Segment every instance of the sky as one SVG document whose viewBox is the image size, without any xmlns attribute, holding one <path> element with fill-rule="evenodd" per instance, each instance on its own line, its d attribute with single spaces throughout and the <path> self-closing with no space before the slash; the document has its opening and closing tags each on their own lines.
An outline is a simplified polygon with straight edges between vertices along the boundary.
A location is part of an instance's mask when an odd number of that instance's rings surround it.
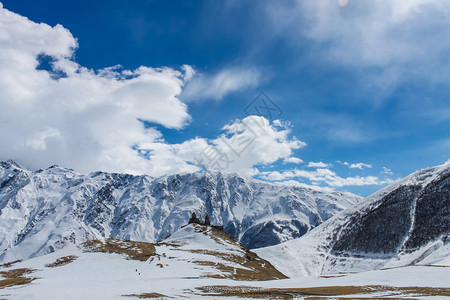
<svg viewBox="0 0 450 300">
<path fill-rule="evenodd" d="M 31 169 L 45 168 L 55 164 L 86 173 L 98 170 L 157 176 L 210 169 L 225 172 L 236 172 L 259 179 L 295 185 L 314 185 L 326 189 L 347 191 L 366 196 L 386 185 L 417 170 L 445 163 L 450 157 L 450 66 L 450 2 L 431 0 L 392 1 L 388 0 L 252 1 L 211 1 L 101 0 L 97 1 L 17 0 L 0 0 L 0 160 L 12 159 Z"/>
</svg>

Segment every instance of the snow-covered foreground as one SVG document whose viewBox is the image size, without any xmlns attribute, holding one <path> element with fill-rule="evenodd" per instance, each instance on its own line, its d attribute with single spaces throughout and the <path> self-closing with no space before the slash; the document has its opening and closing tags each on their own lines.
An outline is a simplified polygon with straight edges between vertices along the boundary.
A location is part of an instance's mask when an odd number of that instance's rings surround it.
<svg viewBox="0 0 450 300">
<path fill-rule="evenodd" d="M 193 295 L 189 290 L 210 282 L 214 284 L 217 278 L 227 278 L 231 280 L 261 280 L 287 278 L 267 262 L 259 258 L 252 252 L 243 247 L 222 231 L 209 227 L 197 225 L 188 225 L 163 242 L 156 245 L 108 239 L 104 241 L 89 242 L 76 246 L 69 246 L 53 253 L 2 267 L 0 271 L 6 280 L 10 271 L 25 269 L 29 270 L 21 278 L 35 278 L 31 283 L 24 285 L 14 285 L 0 290 L 0 298 L 5 297 L 24 299 L 112 299 L 127 295 L 147 293 L 155 293 L 174 296 L 186 293 Z M 141 246 L 147 248 L 146 253 Z M 4 285 L 0 282 L 0 288 Z"/>
<path fill-rule="evenodd" d="M 185 261 L 179 258 L 175 264 L 167 258 L 157 262 L 165 267 L 159 268 L 155 262 L 151 263 L 124 259 L 121 255 L 100 253 L 80 253 L 75 249 L 65 249 L 58 252 L 33 259 L 14 265 L 11 269 L 24 268 L 37 269 L 30 276 L 39 278 L 27 285 L 7 288 L 0 290 L 0 297 L 8 299 L 122 299 L 127 295 L 136 295 L 152 293 L 178 298 L 184 297 L 193 298 L 218 298 L 214 296 L 201 296 L 202 292 L 196 288 L 206 286 L 246 286 L 268 288 L 296 288 L 342 286 L 365 286 L 418 287 L 433 287 L 450 289 L 450 267 L 415 266 L 366 272 L 339 277 L 327 278 L 315 278 L 311 277 L 265 281 L 237 281 L 229 279 L 200 278 L 208 274 L 219 274 L 215 268 L 205 266 L 193 267 L 191 263 L 192 257 L 188 254 L 184 257 Z M 66 265 L 52 268 L 45 266 L 50 263 L 62 256 L 75 254 L 79 257 L 75 261 Z M 403 296 L 414 297 L 409 294 L 396 294 L 395 297 Z M 366 295 L 370 297 L 382 295 L 378 293 Z"/>
<path fill-rule="evenodd" d="M 259 258 L 219 231 L 196 225 L 191 225 L 182 229 L 160 244 L 156 244 L 148 259 L 137 260 L 127 254 L 139 248 L 130 242 L 116 240 L 109 243 L 119 243 L 123 246 L 119 250 L 111 248 L 118 253 L 85 252 L 96 247 L 78 246 L 70 246 L 56 252 L 0 268 L 1 273 L 24 268 L 31 269 L 29 274 L 23 274 L 25 278 L 37 278 L 27 284 L 0 288 L 0 298 L 16 299 L 125 299 L 130 297 L 183 298 L 194 298 L 217 299 L 225 291 L 234 291 L 232 297 L 245 297 L 248 292 L 258 288 L 258 295 L 262 297 L 275 293 L 290 293 L 293 297 L 302 298 L 299 293 L 299 287 L 311 292 L 318 292 L 314 287 L 326 287 L 320 292 L 326 295 L 349 290 L 348 296 L 355 296 L 354 289 L 363 286 L 370 286 L 371 292 L 359 292 L 358 297 L 370 297 L 388 295 L 394 297 L 425 298 L 436 292 L 441 295 L 448 294 L 450 289 L 450 260 L 439 260 L 439 265 L 402 267 L 327 278 L 311 277 L 269 280 L 268 279 L 285 277 L 273 268 L 270 263 Z M 417 290 L 399 289 L 392 290 L 386 287 L 423 287 L 440 289 L 425 289 L 421 295 Z M 67 263 L 54 263 L 62 258 L 73 258 L 74 260 L 67 259 Z M 108 241 L 102 241 L 103 245 L 107 245 Z"/>
</svg>

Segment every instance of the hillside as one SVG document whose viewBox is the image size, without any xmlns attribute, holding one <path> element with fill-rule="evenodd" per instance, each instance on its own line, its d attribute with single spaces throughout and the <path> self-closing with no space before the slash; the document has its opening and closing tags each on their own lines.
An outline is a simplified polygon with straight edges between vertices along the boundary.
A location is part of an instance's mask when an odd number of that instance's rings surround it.
<svg viewBox="0 0 450 300">
<path fill-rule="evenodd" d="M 7 287 L 21 287 L 15 292 L 16 297 L 38 296 L 43 299 L 54 298 L 67 298 L 67 295 L 78 295 L 74 298 L 95 297 L 104 298 L 153 293 L 161 288 L 149 286 L 145 282 L 159 282 L 166 290 L 171 288 L 170 280 L 176 279 L 185 285 L 193 280 L 222 279 L 249 281 L 271 280 L 287 278 L 268 262 L 259 258 L 256 254 L 241 246 L 225 233 L 215 228 L 192 224 L 179 230 L 169 238 L 158 244 L 111 239 L 101 240 L 91 240 L 76 246 L 70 246 L 51 254 L 24 261 L 1 266 L 0 270 L 3 277 L 11 276 L 16 282 L 6 282 L 0 279 L 0 290 L 6 287 L 8 294 L 11 290 Z M 107 289 L 99 288 L 108 285 Z M 82 282 L 83 288 L 79 286 Z"/>
<path fill-rule="evenodd" d="M 417 172 L 368 197 L 352 210 L 345 211 L 316 228 L 301 238 L 257 251 L 259 255 L 269 260 L 283 272 L 290 276 L 316 276 L 330 274 L 367 271 L 376 269 L 412 265 L 445 264 L 450 254 L 450 163 Z"/>
</svg>

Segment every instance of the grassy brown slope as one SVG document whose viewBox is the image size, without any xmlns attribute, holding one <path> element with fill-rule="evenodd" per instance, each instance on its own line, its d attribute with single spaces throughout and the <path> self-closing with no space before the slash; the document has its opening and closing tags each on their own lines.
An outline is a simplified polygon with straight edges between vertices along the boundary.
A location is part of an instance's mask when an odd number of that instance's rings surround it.
<svg viewBox="0 0 450 300">
<path fill-rule="evenodd" d="M 147 261 L 149 257 L 155 254 L 156 252 L 155 246 L 153 244 L 144 242 L 128 241 L 121 240 L 112 238 L 109 238 L 104 241 L 96 240 L 92 240 L 85 242 L 81 245 L 82 250 L 86 252 L 98 252 L 105 253 L 124 254 L 127 258 L 132 260 Z"/>
<path fill-rule="evenodd" d="M 0 265 L 1 268 L 8 268 L 20 262 L 22 262 L 22 260 L 15 260 L 17 261 L 13 261 L 5 263 Z"/>
<path fill-rule="evenodd" d="M 0 280 L 0 289 L 8 287 L 28 284 L 35 280 L 37 278 L 25 276 L 34 272 L 36 270 L 24 268 L 19 268 L 21 269 L 17 269 L 5 271 L 1 271 L 0 274 L 5 279 Z"/>
<path fill-rule="evenodd" d="M 66 265 L 76 260 L 78 257 L 74 255 L 70 255 L 68 256 L 61 257 L 57 259 L 56 260 L 56 261 L 52 263 L 44 265 L 47 266 L 45 267 L 52 268 Z"/>
<path fill-rule="evenodd" d="M 142 293 L 140 294 L 134 294 L 122 295 L 125 297 L 134 297 L 143 299 L 158 298 L 158 299 L 169 298 L 168 296 L 158 293 Z"/>
<path fill-rule="evenodd" d="M 206 255 L 204 260 L 195 260 L 194 263 L 201 265 L 214 267 L 222 272 L 222 274 L 213 275 L 207 276 L 214 278 L 226 278 L 243 281 L 260 281 L 282 279 L 289 278 L 273 267 L 270 263 L 263 259 L 262 259 L 252 252 L 247 253 L 244 255 L 233 254 L 207 250 L 183 250 L 194 253 L 198 253 L 212 256 L 220 258 L 225 261 L 242 266 L 244 268 L 235 267 L 221 263 L 208 261 Z"/>
<path fill-rule="evenodd" d="M 305 299 L 350 299 L 348 298 L 338 298 L 344 296 L 367 295 L 367 297 L 356 299 L 362 299 L 376 295 L 376 299 L 392 299 L 392 297 L 399 299 L 405 297 L 424 297 L 437 296 L 450 297 L 450 290 L 443 288 L 417 287 L 400 287 L 378 286 L 331 286 L 303 288 L 263 288 L 244 286 L 205 286 L 198 288 L 203 296 L 226 297 L 258 298 L 269 299 L 292 299 L 295 297 L 305 297 Z"/>
</svg>

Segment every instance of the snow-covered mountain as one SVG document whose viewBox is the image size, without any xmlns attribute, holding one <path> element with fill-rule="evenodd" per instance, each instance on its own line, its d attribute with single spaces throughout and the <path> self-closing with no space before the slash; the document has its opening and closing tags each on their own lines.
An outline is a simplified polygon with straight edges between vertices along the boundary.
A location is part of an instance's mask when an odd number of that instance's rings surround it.
<svg viewBox="0 0 450 300">
<path fill-rule="evenodd" d="M 422 264 L 438 264 L 450 257 L 450 162 L 446 164 L 417 172 L 393 184 L 370 196 L 352 209 L 341 213 L 308 233 L 301 238 L 257 251 L 260 256 L 270 261 L 282 272 L 290 276 L 317 276 L 326 274 L 356 272 L 393 267 Z"/>
<path fill-rule="evenodd" d="M 162 240 L 185 224 L 193 212 L 202 218 L 207 212 L 213 224 L 223 224 L 225 231 L 249 248 L 264 247 L 299 237 L 339 212 L 354 205 L 360 198 L 350 193 L 330 192 L 312 188 L 296 187 L 264 182 L 238 175 L 207 172 L 202 173 L 166 176 L 158 178 L 97 172 L 86 175 L 81 175 L 70 169 L 54 166 L 44 170 L 31 171 L 11 161 L 0 162 L 0 260 L 6 261 L 37 256 L 52 252 L 69 244 L 84 242 L 89 239 L 110 237 L 128 240 L 155 242 Z"/>
</svg>

